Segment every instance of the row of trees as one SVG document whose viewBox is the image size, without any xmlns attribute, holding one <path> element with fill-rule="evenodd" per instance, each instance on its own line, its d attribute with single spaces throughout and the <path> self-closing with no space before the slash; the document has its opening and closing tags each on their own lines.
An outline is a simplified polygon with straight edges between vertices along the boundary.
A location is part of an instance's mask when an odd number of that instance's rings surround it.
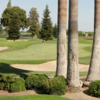
<svg viewBox="0 0 100 100">
<path fill-rule="evenodd" d="M 58 39 L 57 46 L 58 44 L 57 53 L 57 67 L 56 74 L 57 76 L 61 75 L 65 77 L 67 76 L 67 80 L 68 88 L 67 86 L 68 91 L 73 92 L 79 92 L 80 90 L 79 74 L 78 65 L 78 0 L 70 0 L 69 3 L 69 16 L 68 37 L 68 66 L 66 65 L 67 61 L 66 56 L 66 40 L 65 36 L 66 32 L 64 31 L 66 31 L 65 26 L 66 28 L 66 1 L 68 0 L 58 0 Z M 93 43 L 91 60 L 89 69 L 88 73 L 85 84 L 86 83 L 87 84 L 92 81 L 96 80 L 100 80 L 100 36 L 99 38 L 100 34 L 100 8 L 99 10 L 100 4 L 100 0 L 96 0 L 94 1 L 95 5 L 94 10 L 95 10 L 94 21 L 94 36 Z"/>
<path fill-rule="evenodd" d="M 56 24 L 53 28 L 52 22 L 50 16 L 50 12 L 48 6 L 48 4 L 46 7 L 44 11 L 42 21 L 40 25 L 39 20 L 39 14 L 37 13 L 37 9 L 35 8 L 31 8 L 30 12 L 29 13 L 29 18 L 26 17 L 26 11 L 16 6 L 12 7 L 11 4 L 11 0 L 9 0 L 8 5 L 7 3 L 7 7 L 4 11 L 2 15 L 1 23 L 3 27 L 4 26 L 9 36 L 8 38 L 10 39 L 14 39 L 14 40 L 19 38 L 20 36 L 19 31 L 21 28 L 24 29 L 29 27 L 28 33 L 29 32 L 33 33 L 32 34 L 32 35 L 36 35 L 40 38 L 47 41 L 48 40 L 52 40 L 54 36 L 56 39 L 57 37 L 57 26 Z M 16 20 L 16 22 L 15 22 L 12 20 Z M 15 17 L 16 15 L 17 17 L 17 18 Z"/>
</svg>

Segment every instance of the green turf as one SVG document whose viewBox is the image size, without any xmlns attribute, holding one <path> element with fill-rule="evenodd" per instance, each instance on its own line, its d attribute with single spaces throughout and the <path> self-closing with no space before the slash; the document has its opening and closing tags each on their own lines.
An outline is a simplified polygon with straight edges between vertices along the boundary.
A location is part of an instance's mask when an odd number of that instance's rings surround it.
<svg viewBox="0 0 100 100">
<path fill-rule="evenodd" d="M 0 100 L 73 100 L 71 99 L 70 99 L 58 96 L 50 95 L 27 95 L 23 96 L 0 96 Z"/>
<path fill-rule="evenodd" d="M 8 46 L 9 48 L 9 49 L 2 51 L 0 51 L 0 61 L 1 63 L 16 64 L 38 64 L 43 63 L 49 61 L 56 60 L 57 56 L 57 40 L 55 39 L 51 41 L 52 40 L 48 41 L 45 41 L 43 44 L 41 39 L 34 38 L 32 39 L 28 39 L 28 41 L 12 41 L 8 42 L 5 38 L 0 38 L 0 46 Z M 89 40 L 79 39 L 79 63 L 85 64 L 89 64 L 91 55 L 92 44 L 92 40 Z"/>
</svg>

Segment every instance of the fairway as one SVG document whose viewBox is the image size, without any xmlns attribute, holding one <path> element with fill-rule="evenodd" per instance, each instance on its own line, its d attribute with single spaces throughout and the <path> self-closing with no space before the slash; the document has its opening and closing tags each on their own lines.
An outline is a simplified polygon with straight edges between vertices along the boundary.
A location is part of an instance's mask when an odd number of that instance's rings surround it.
<svg viewBox="0 0 100 100">
<path fill-rule="evenodd" d="M 48 41 L 44 41 L 46 42 L 42 43 L 42 40 L 36 38 L 32 39 L 30 39 L 27 41 L 6 41 L 6 39 L 4 38 L 0 38 L 0 46 L 6 46 L 10 48 L 8 50 L 0 51 L 0 62 L 11 64 L 19 63 L 24 64 L 24 63 L 27 64 L 34 64 L 43 63 L 41 62 L 56 60 L 57 52 L 56 54 L 57 50 L 57 40 L 55 39 L 51 41 L 50 40 Z M 79 42 L 79 62 L 83 64 L 89 64 L 90 60 L 91 52 L 92 44 L 92 40 L 86 40 L 80 39 Z"/>
</svg>

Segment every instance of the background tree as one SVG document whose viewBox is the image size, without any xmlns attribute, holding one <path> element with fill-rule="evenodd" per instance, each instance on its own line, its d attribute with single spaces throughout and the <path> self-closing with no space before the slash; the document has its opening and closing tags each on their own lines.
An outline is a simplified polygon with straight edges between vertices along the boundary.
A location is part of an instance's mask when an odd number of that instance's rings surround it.
<svg viewBox="0 0 100 100">
<path fill-rule="evenodd" d="M 20 35 L 19 31 L 20 27 L 19 29 L 20 25 L 20 22 L 19 15 L 16 13 L 15 12 L 12 16 L 9 26 L 9 28 L 8 35 L 9 35 L 8 39 L 13 39 L 15 41 L 17 39 L 19 39 Z"/>
<path fill-rule="evenodd" d="M 78 63 L 78 0 L 69 0 L 69 24 L 68 33 L 69 31 L 68 36 L 68 64 L 67 77 L 68 89 L 66 89 L 70 92 L 79 92 L 80 90 L 79 74 Z"/>
<path fill-rule="evenodd" d="M 14 13 L 17 12 L 15 13 L 19 16 L 20 24 L 20 30 L 22 27 L 22 29 L 26 28 L 26 24 L 27 20 L 26 15 L 26 11 L 16 6 L 15 6 L 11 8 L 9 7 L 4 10 L 2 16 L 2 24 L 4 27 L 8 27 L 8 31 L 9 30 L 9 26 L 11 25 L 9 25 L 11 20 Z"/>
<path fill-rule="evenodd" d="M 57 38 L 57 28 L 58 30 L 57 25 L 56 23 L 55 26 L 53 28 L 53 37 Z"/>
<path fill-rule="evenodd" d="M 29 26 L 30 26 L 29 30 L 32 34 L 32 37 L 34 35 L 38 35 L 39 33 L 40 26 L 39 23 L 39 14 L 37 13 L 37 9 L 35 8 L 31 8 L 30 12 L 29 13 Z"/>
<path fill-rule="evenodd" d="M 1 25 L 0 26 L 0 33 L 4 32 L 3 31 L 3 29 Z"/>
<path fill-rule="evenodd" d="M 42 22 L 41 25 L 42 23 L 41 28 L 41 30 L 39 34 L 39 37 L 42 39 L 47 41 L 48 40 L 52 40 L 53 38 L 53 29 L 51 19 L 49 13 L 50 15 L 50 12 L 48 8 L 48 5 L 46 5 L 46 7 L 44 11 Z"/>
<path fill-rule="evenodd" d="M 8 5 L 7 3 L 7 8 L 10 7 L 11 9 L 11 0 L 9 0 Z"/>
</svg>

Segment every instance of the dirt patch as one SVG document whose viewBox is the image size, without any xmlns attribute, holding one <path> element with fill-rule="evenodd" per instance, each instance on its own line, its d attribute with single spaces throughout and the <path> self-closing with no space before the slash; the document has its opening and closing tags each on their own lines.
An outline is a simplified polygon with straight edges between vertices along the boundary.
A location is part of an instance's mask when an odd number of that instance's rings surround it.
<svg viewBox="0 0 100 100">
<path fill-rule="evenodd" d="M 0 47 L 0 51 L 10 48 L 8 47 Z"/>
<path fill-rule="evenodd" d="M 11 66 L 15 68 L 20 69 L 32 71 L 56 71 L 56 61 L 49 61 L 51 62 L 47 62 L 42 64 L 12 64 Z M 79 70 L 80 72 L 87 71 L 88 71 L 89 65 L 87 65 L 79 64 Z"/>
<path fill-rule="evenodd" d="M 82 91 L 78 93 L 67 93 L 61 97 L 64 97 L 69 98 L 75 100 L 100 100 L 100 98 L 93 97 L 88 95 L 88 88 L 82 88 Z"/>
<path fill-rule="evenodd" d="M 82 91 L 78 93 L 67 93 L 61 97 L 69 98 L 75 100 L 100 100 L 100 98 L 92 97 L 88 95 L 88 88 L 82 88 Z M 15 96 L 28 95 L 36 95 L 41 94 L 33 90 L 28 90 L 20 92 L 12 93 L 6 92 L 8 91 L 0 90 L 0 96 Z"/>
</svg>

